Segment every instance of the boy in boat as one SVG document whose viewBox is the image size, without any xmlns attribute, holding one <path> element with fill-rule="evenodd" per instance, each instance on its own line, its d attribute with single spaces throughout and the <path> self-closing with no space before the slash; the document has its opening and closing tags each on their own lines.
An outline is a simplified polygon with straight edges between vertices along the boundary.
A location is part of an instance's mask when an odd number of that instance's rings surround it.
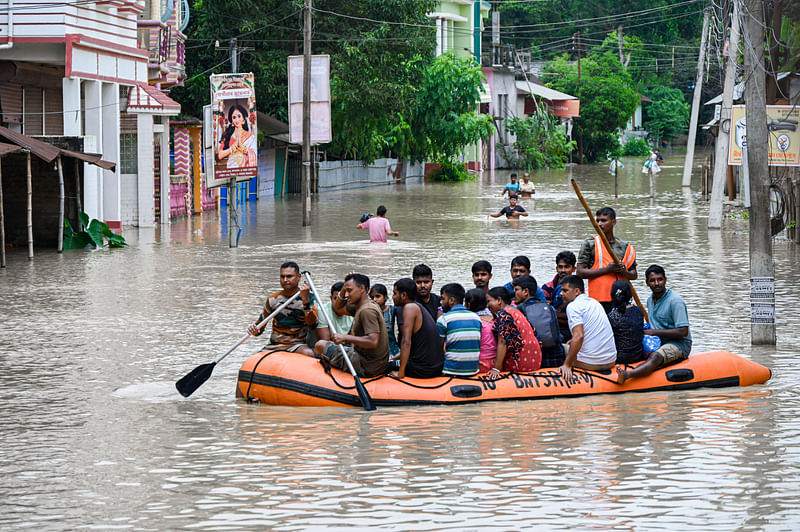
<svg viewBox="0 0 800 532">
<path fill-rule="evenodd" d="M 638 278 L 638 273 L 636 269 L 636 253 L 633 245 L 614 236 L 614 228 L 616 224 L 616 211 L 608 206 L 596 210 L 596 221 L 605 235 L 620 263 L 615 264 L 599 235 L 588 238 L 584 241 L 580 250 L 577 261 L 577 275 L 588 281 L 586 295 L 600 302 L 608 314 L 613 306 L 611 300 L 611 286 L 615 280 L 634 280 Z"/>
<path fill-rule="evenodd" d="M 510 183 L 506 184 L 502 193 L 501 196 L 504 196 L 508 192 L 510 197 L 511 194 L 515 194 L 519 189 L 519 184 L 517 181 L 517 177 L 516 173 L 510 173 Z"/>
<path fill-rule="evenodd" d="M 402 378 L 407 377 L 418 378 L 433 378 L 441 375 L 444 359 L 436 323 L 424 306 L 417 300 L 417 290 L 415 282 L 409 278 L 403 278 L 394 283 L 393 292 L 393 301 L 396 308 L 400 332 L 400 353 L 396 358 L 398 362 L 397 377 Z"/>
<path fill-rule="evenodd" d="M 348 308 L 355 311 L 351 334 L 338 332 L 331 335 L 331 341 L 321 340 L 314 346 L 320 358 L 328 361 L 330 365 L 344 371 L 349 371 L 339 344 L 347 343 L 351 345 L 343 348 L 359 377 L 367 378 L 385 374 L 387 369 L 389 352 L 388 334 L 382 312 L 376 303 L 368 297 L 370 282 L 368 277 L 359 273 L 351 273 L 346 276 L 343 288 L 343 297 Z"/>
<path fill-rule="evenodd" d="M 518 198 L 516 194 L 512 193 L 509 197 L 509 205 L 500 210 L 498 213 L 490 214 L 487 216 L 495 218 L 505 215 L 507 219 L 511 219 L 518 220 L 522 216 L 528 216 L 527 210 L 517 204 Z"/>
<path fill-rule="evenodd" d="M 331 286 L 330 297 L 330 302 L 323 304 L 328 315 L 332 321 L 334 330 L 340 333 L 349 333 L 353 323 L 353 317 L 347 313 L 345 303 L 341 295 L 344 283 L 340 281 Z M 319 317 L 315 331 L 318 340 L 330 340 L 330 327 L 324 313 L 319 312 Z"/>
<path fill-rule="evenodd" d="M 507 291 L 512 301 L 514 301 L 515 295 L 515 289 L 512 284 L 514 279 L 522 275 L 531 275 L 531 264 L 529 258 L 526 256 L 517 256 L 511 261 L 510 272 L 512 281 L 505 284 L 504 287 Z M 545 294 L 537 285 L 535 297 L 542 300 L 545 300 Z"/>
<path fill-rule="evenodd" d="M 268 296 L 263 309 L 256 323 L 249 326 L 247 331 L 254 336 L 260 336 L 263 332 L 263 328 L 259 329 L 257 325 L 283 303 L 299 291 L 301 296 L 294 300 L 272 319 L 272 331 L 269 344 L 264 346 L 264 350 L 282 350 L 300 353 L 309 356 L 314 356 L 313 352 L 306 344 L 306 338 L 310 328 L 317 322 L 317 310 L 312 304 L 309 284 L 305 283 L 300 287 L 301 274 L 298 264 L 290 261 L 280 265 L 280 283 L 283 289 Z"/>
<path fill-rule="evenodd" d="M 618 366 L 617 371 L 619 384 L 623 384 L 627 379 L 647 376 L 657 369 L 676 363 L 688 358 L 692 345 L 687 308 L 684 300 L 670 289 L 666 289 L 666 276 L 664 268 L 653 263 L 646 271 L 645 276 L 646 282 L 652 293 L 647 302 L 647 308 L 652 328 L 644 330 L 644 334 L 658 336 L 662 342 L 662 346 L 648 356 L 645 362 L 636 368 L 628 369 Z"/>
<path fill-rule="evenodd" d="M 438 319 L 436 324 L 444 353 L 444 365 L 442 373 L 446 375 L 461 376 L 471 376 L 477 374 L 479 370 L 480 345 L 482 324 L 480 317 L 476 314 L 466 309 L 463 304 L 465 295 L 464 287 L 457 283 L 450 283 L 443 286 L 441 290 L 441 298 L 443 313 Z"/>
<path fill-rule="evenodd" d="M 385 216 L 387 211 L 386 206 L 380 205 L 377 209 L 377 216 L 369 218 L 365 221 L 358 224 L 355 228 L 362 229 L 368 229 L 370 234 L 370 242 L 387 242 L 387 235 L 398 237 L 400 232 L 392 231 L 388 220 Z"/>
<path fill-rule="evenodd" d="M 431 268 L 424 264 L 418 264 L 413 268 L 412 277 L 416 285 L 417 293 L 417 300 L 429 313 L 434 320 L 438 319 L 441 297 L 431 292 L 434 280 L 433 280 Z"/>
<path fill-rule="evenodd" d="M 471 268 L 473 281 L 475 288 L 482 290 L 484 293 L 488 293 L 489 287 L 489 283 L 492 277 L 492 266 L 490 262 L 485 260 L 481 260 L 474 263 Z"/>
<path fill-rule="evenodd" d="M 535 195 L 535 185 L 530 180 L 530 176 L 529 172 L 524 172 L 523 175 L 522 181 L 519 185 L 518 193 L 520 194 L 523 199 L 532 197 L 532 195 Z"/>
<path fill-rule="evenodd" d="M 568 344 L 568 350 L 565 361 L 559 370 L 563 378 L 570 382 L 572 378 L 572 368 L 577 368 L 589 370 L 601 370 L 610 369 L 615 366 L 617 352 L 612 329 L 606 313 L 600 303 L 584 294 L 584 280 L 576 275 L 569 275 L 562 281 L 562 295 L 567 305 L 567 315 L 572 338 Z"/>
<path fill-rule="evenodd" d="M 534 330 L 535 335 L 541 345 L 542 359 L 540 368 L 559 368 L 564 362 L 565 357 L 555 309 L 542 298 L 536 297 L 538 287 L 535 278 L 529 275 L 522 275 L 511 281 L 515 291 L 514 300 L 517 308 L 528 320 Z"/>
<path fill-rule="evenodd" d="M 543 284 L 542 289 L 548 303 L 553 306 L 557 313 L 561 335 L 565 341 L 571 338 L 566 315 L 566 306 L 561 295 L 561 283 L 566 276 L 574 274 L 576 269 L 576 256 L 570 251 L 566 250 L 558 253 L 556 257 L 557 272 L 554 278 L 550 282 Z"/>
</svg>

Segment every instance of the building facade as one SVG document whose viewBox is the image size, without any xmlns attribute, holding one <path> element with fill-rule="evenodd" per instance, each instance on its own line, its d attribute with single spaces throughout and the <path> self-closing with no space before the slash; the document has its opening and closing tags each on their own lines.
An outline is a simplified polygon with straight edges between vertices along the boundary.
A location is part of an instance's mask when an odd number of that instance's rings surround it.
<svg viewBox="0 0 800 532">
<path fill-rule="evenodd" d="M 150 226 L 168 219 L 169 198 L 160 192 L 169 190 L 169 117 L 179 113 L 181 107 L 162 90 L 183 82 L 183 35 L 179 29 L 186 19 L 185 4 L 171 0 L 67 2 L 56 0 L 7 1 L 0 3 L 0 121 L 5 126 L 30 136 L 59 135 L 82 138 L 84 152 L 102 154 L 103 159 L 117 163 L 115 170 L 105 170 L 89 165 L 84 166 L 82 193 L 84 210 L 90 217 L 99 219 L 118 229 L 124 224 Z"/>
</svg>

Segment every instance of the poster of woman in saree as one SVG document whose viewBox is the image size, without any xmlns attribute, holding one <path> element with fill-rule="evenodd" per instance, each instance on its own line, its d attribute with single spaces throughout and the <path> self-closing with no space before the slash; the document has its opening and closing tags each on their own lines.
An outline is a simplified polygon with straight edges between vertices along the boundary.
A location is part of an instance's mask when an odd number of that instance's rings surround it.
<svg viewBox="0 0 800 532">
<path fill-rule="evenodd" d="M 249 123 L 249 115 L 244 106 L 238 103 L 232 103 L 228 109 L 227 115 L 228 119 L 228 125 L 222 136 L 217 155 L 219 161 L 226 161 L 226 167 L 231 169 L 257 166 L 257 140 Z"/>
</svg>

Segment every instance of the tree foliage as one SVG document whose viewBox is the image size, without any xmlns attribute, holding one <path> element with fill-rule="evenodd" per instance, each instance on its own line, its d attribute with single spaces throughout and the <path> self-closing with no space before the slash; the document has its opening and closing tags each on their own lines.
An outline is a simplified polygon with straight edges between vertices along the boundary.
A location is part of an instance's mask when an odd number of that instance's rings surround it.
<svg viewBox="0 0 800 532">
<path fill-rule="evenodd" d="M 483 137 L 491 135 L 493 128 L 490 116 L 476 113 L 482 86 L 483 74 L 473 58 L 458 58 L 448 52 L 438 57 L 425 67 L 420 85 L 416 93 L 414 105 L 410 111 L 408 120 L 402 120 L 394 130 L 396 152 L 402 157 L 417 160 L 428 158 L 439 160 L 450 160 L 460 154 L 464 146 L 474 143 Z"/>
<path fill-rule="evenodd" d="M 518 161 L 512 161 L 512 167 L 523 167 L 529 170 L 544 168 L 563 168 L 568 160 L 569 153 L 575 149 L 576 145 L 575 141 L 570 141 L 564 128 L 559 122 L 558 118 L 543 112 L 539 112 L 524 118 L 512 118 L 507 122 L 508 130 L 516 136 L 515 147 L 518 157 Z"/>
<path fill-rule="evenodd" d="M 639 93 L 634 89 L 630 74 L 624 70 L 617 57 L 610 50 L 600 54 L 591 54 L 582 60 L 582 70 L 579 84 L 577 72 L 577 64 L 569 61 L 567 55 L 562 55 L 547 65 L 545 72 L 553 75 L 548 85 L 558 90 L 577 96 L 581 101 L 580 117 L 574 119 L 573 138 L 577 138 L 585 157 L 592 161 L 604 159 L 608 153 L 614 152 L 619 147 L 618 130 L 624 127 L 636 108 L 641 98 Z"/>
<path fill-rule="evenodd" d="M 676 136 L 687 131 L 690 119 L 690 105 L 686 102 L 684 94 L 680 90 L 667 87 L 655 87 L 648 92 L 647 96 L 654 101 L 645 107 L 646 117 L 643 123 L 652 138 L 670 140 Z"/>
<path fill-rule="evenodd" d="M 429 157 L 449 157 L 487 132 L 488 118 L 475 116 L 482 76 L 479 67 L 473 62 L 451 58 L 434 60 L 435 29 L 428 15 L 439 3 L 435 0 L 374 0 L 344 3 L 333 0 L 315 0 L 312 52 L 331 55 L 331 81 L 333 142 L 325 148 L 331 156 L 354 157 L 369 161 L 392 152 L 418 159 Z M 302 54 L 302 2 L 298 0 L 194 0 L 189 28 L 186 57 L 189 80 L 172 93 L 189 115 L 200 116 L 202 107 L 208 100 L 208 74 L 230 71 L 230 38 L 236 36 L 240 49 L 239 72 L 255 72 L 257 109 L 287 121 L 287 57 Z"/>
</svg>

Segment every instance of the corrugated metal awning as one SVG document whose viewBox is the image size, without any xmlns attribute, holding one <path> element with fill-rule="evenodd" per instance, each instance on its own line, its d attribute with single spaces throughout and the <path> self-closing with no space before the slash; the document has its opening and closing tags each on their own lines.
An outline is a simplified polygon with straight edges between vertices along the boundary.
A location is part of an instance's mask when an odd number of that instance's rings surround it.
<svg viewBox="0 0 800 532">
<path fill-rule="evenodd" d="M 76 158 L 105 169 L 113 170 L 115 167 L 115 163 L 101 159 L 100 155 L 83 153 L 59 148 L 53 145 L 11 130 L 7 128 L 0 126 L 0 136 L 8 140 L 14 145 L 18 147 L 27 149 L 32 153 L 41 159 L 49 163 L 54 161 L 60 155 Z"/>
<path fill-rule="evenodd" d="M 518 93 L 529 94 L 551 101 L 556 100 L 576 100 L 579 98 L 532 82 L 520 81 L 516 81 L 516 86 Z"/>
</svg>

